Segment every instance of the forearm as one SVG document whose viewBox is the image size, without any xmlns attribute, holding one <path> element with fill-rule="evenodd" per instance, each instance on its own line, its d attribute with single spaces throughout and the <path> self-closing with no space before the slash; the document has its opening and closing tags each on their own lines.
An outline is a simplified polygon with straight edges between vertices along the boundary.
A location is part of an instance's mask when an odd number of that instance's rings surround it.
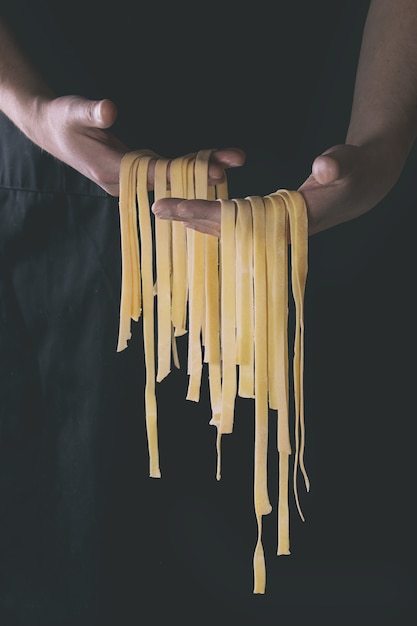
<svg viewBox="0 0 417 626">
<path fill-rule="evenodd" d="M 417 135 L 417 0 L 371 0 L 370 6 L 364 30 L 362 44 L 356 77 L 351 117 L 347 134 L 346 143 L 360 145 L 374 141 L 383 136 L 390 136 L 399 149 L 408 152 Z"/>
<path fill-rule="evenodd" d="M 0 109 L 26 134 L 32 138 L 33 121 L 37 108 L 42 101 L 52 98 L 54 95 L 37 70 L 32 65 L 3 18 L 0 15 Z"/>
</svg>

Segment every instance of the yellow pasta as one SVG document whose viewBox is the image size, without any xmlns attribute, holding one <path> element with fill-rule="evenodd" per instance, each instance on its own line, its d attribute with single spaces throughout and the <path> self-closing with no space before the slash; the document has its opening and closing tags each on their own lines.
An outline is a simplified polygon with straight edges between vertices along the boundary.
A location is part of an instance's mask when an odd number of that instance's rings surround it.
<svg viewBox="0 0 417 626">
<path fill-rule="evenodd" d="M 242 397 L 254 398 L 254 305 L 253 282 L 253 247 L 252 224 L 252 208 L 249 199 L 239 199 L 235 201 L 237 205 L 236 236 L 236 354 L 239 373 L 238 394 Z"/>
<path fill-rule="evenodd" d="M 202 353 L 202 335 L 204 292 L 204 249 L 205 245 L 204 238 L 204 234 L 187 228 L 188 276 L 189 274 L 188 289 L 189 310 L 188 365 L 189 383 L 187 395 L 188 400 L 198 401 L 201 382 L 203 360 Z"/>
<path fill-rule="evenodd" d="M 269 500 L 267 480 L 268 417 L 268 382 L 267 363 L 268 359 L 267 348 L 267 286 L 265 206 L 263 198 L 251 197 L 253 222 L 254 262 L 254 303 L 255 335 L 255 440 L 254 497 L 255 511 L 258 527 L 258 537 L 254 557 L 254 593 L 264 593 L 266 578 L 264 555 L 262 544 L 262 516 L 271 512 L 272 508 Z"/>
<path fill-rule="evenodd" d="M 254 477 L 253 481 L 254 507 L 258 530 L 253 558 L 254 594 L 264 594 L 266 589 L 266 568 L 262 537 L 262 517 L 270 513 L 272 508 L 268 487 L 268 428 L 270 411 L 276 411 L 279 484 L 277 512 L 277 555 L 290 554 L 289 525 L 289 464 L 291 455 L 288 335 L 289 269 L 295 309 L 295 327 L 293 365 L 294 440 L 293 489 L 296 506 L 303 521 L 297 486 L 299 468 L 309 491 L 309 483 L 304 463 L 305 436 L 303 382 L 304 356 L 304 296 L 307 273 L 307 252 L 308 230 L 306 207 L 302 195 L 297 191 L 280 190 L 264 197 L 228 198 L 227 181 L 217 186 L 208 186 L 208 169 L 211 150 L 205 150 L 168 161 L 149 151 L 129 152 L 122 160 L 120 176 L 120 216 L 122 272 L 118 350 L 126 349 L 131 333 L 130 323 L 142 315 L 146 374 L 145 405 L 150 477 L 160 478 L 157 423 L 157 396 L 155 384 L 169 375 L 172 361 L 179 367 L 175 338 L 188 333 L 187 371 L 189 378 L 187 400 L 199 401 L 204 365 L 208 370 L 211 410 L 210 423 L 217 428 L 217 479 L 221 479 L 221 441 L 223 435 L 233 433 L 236 396 L 255 399 Z M 154 199 L 165 197 L 219 199 L 221 206 L 221 239 L 186 228 L 181 222 L 156 219 L 153 229 L 147 184 L 149 163 L 156 160 Z M 155 346 L 155 306 L 158 338 Z"/>
<path fill-rule="evenodd" d="M 293 480 L 295 497 L 300 516 L 304 520 L 299 501 L 297 485 L 297 469 L 299 464 L 304 478 L 307 491 L 309 491 L 310 485 L 304 463 L 305 430 L 304 423 L 304 405 L 302 375 L 304 368 L 304 321 L 303 306 L 305 286 L 307 275 L 307 247 L 306 243 L 308 234 L 307 218 L 304 200 L 300 193 L 290 193 L 283 189 L 280 193 L 287 203 L 291 238 L 292 264 L 292 286 L 296 308 L 296 323 L 294 347 L 293 372 L 294 382 L 295 418 L 295 435 L 296 447 L 294 465 L 294 476 Z"/>
<path fill-rule="evenodd" d="M 158 304 L 157 309 L 158 361 L 157 382 L 161 381 L 169 374 L 171 367 L 171 352 L 173 337 L 173 330 L 171 318 L 171 273 L 172 269 L 171 262 L 171 222 L 167 220 L 156 220 L 155 227 L 156 269 L 158 280 L 156 287 L 157 300 Z M 159 197 L 169 197 L 170 193 L 167 182 L 167 171 L 169 160 L 159 159 L 155 165 L 155 177 L 154 184 L 155 194 Z"/>
<path fill-rule="evenodd" d="M 176 221 L 172 223 L 172 319 L 174 328 L 175 336 L 179 336 L 186 333 L 187 287 L 187 279 L 186 230 L 182 223 Z M 187 197 L 187 180 L 185 174 L 188 158 L 184 157 L 173 160 L 170 165 L 171 189 L 171 197 Z"/>
<path fill-rule="evenodd" d="M 277 447 L 279 460 L 278 538 L 277 555 L 290 554 L 289 537 L 288 469 L 289 457 L 291 450 L 288 416 L 288 398 L 289 394 L 288 385 L 288 250 L 287 240 L 284 235 L 287 231 L 287 212 L 284 200 L 279 194 L 264 198 L 267 209 L 266 216 L 267 279 L 268 283 L 268 368 L 269 406 L 277 411 Z"/>
</svg>

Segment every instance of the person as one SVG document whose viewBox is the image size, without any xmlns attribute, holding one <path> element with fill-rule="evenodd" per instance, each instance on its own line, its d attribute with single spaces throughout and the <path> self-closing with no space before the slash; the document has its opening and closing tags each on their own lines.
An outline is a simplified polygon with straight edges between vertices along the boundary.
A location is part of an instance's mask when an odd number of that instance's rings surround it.
<svg viewBox="0 0 417 626">
<path fill-rule="evenodd" d="M 385 258 L 374 241 L 383 241 L 401 211 L 383 209 L 409 164 L 416 133 L 416 2 L 412 0 L 333 3 L 329 1 L 282 3 L 279 24 L 267 4 L 252 11 L 210 7 L 201 18 L 182 3 L 141 5 L 139 19 L 130 19 L 130 2 L 120 2 L 114 12 L 92 0 L 56 6 L 48 0 L 3 2 L 0 24 L 0 159 L 1 358 L 0 547 L 0 616 L 3 624 L 101 626 L 118 620 L 130 626 L 144 617 L 163 624 L 167 609 L 185 622 L 200 620 L 202 611 L 220 624 L 248 617 L 276 623 L 276 614 L 305 617 L 357 617 L 358 608 L 371 619 L 400 615 L 411 602 L 408 590 L 413 581 L 409 563 L 377 560 L 388 529 L 396 528 L 395 507 L 386 511 L 377 533 L 370 520 L 370 507 L 383 503 L 387 484 L 398 507 L 404 491 L 394 490 L 383 451 L 373 449 L 381 476 L 375 477 L 362 459 L 369 456 L 349 427 L 358 410 L 356 397 L 347 397 L 354 371 L 359 388 L 365 375 L 374 400 L 383 379 L 385 397 L 373 408 L 365 397 L 363 412 L 379 416 L 380 441 L 406 445 L 380 418 L 398 408 L 395 387 L 404 384 L 405 367 L 384 371 L 372 360 L 373 376 L 366 371 L 367 359 L 357 359 L 359 346 L 378 347 L 369 289 L 378 295 L 375 265 Z M 309 320 L 306 371 L 316 373 L 306 380 L 310 414 L 319 415 L 309 432 L 316 499 L 306 530 L 293 521 L 294 545 L 302 540 L 304 557 L 268 564 L 270 580 L 263 604 L 251 595 L 251 564 L 247 549 L 253 541 L 250 447 L 252 434 L 247 405 L 238 401 L 239 422 L 224 454 L 224 476 L 219 486 L 213 478 L 214 444 L 201 408 L 186 402 L 184 373 L 174 371 L 160 385 L 160 446 L 163 478 L 150 482 L 143 416 L 144 380 L 140 331 L 135 328 L 128 350 L 116 355 L 120 285 L 120 245 L 117 207 L 121 158 L 128 150 L 145 147 L 169 158 L 215 145 L 209 173 L 212 185 L 227 173 L 232 196 L 263 195 L 282 187 L 299 188 L 306 200 L 310 229 Z M 154 205 L 155 214 L 219 236 L 219 203 L 164 199 Z M 325 460 L 338 463 L 329 433 L 337 405 L 346 452 L 355 449 L 357 465 L 338 472 L 338 486 Z M 334 312 L 345 333 L 339 340 L 345 350 L 334 368 Z M 343 506 L 353 482 L 358 506 L 369 513 L 358 528 L 356 508 Z M 360 424 L 364 442 L 374 442 L 375 417 Z M 403 353 L 385 335 L 385 349 L 401 364 Z M 361 321 L 349 329 L 356 314 L 353 283 L 360 296 Z M 395 314 L 397 298 L 380 305 L 386 316 Z M 395 250 L 405 267 L 412 246 Z M 272 545 L 273 523 L 266 521 L 265 542 Z M 347 277 L 340 286 L 331 282 L 347 266 Z M 361 236 L 374 255 L 359 253 Z M 353 282 L 355 262 L 365 283 Z M 407 290 L 401 292 L 402 302 L 413 311 Z M 400 405 L 405 414 L 409 395 L 404 390 Z M 331 590 L 332 604 L 323 592 L 320 580 Z M 406 455 L 395 461 L 407 472 Z M 340 246 L 337 233 L 351 233 Z M 312 170 L 299 182 L 299 171 Z M 332 148 L 334 135 L 343 139 Z"/>
<path fill-rule="evenodd" d="M 413 25 L 414 3 L 410 0 L 398 9 L 389 3 L 373 2 L 370 7 L 364 33 L 363 43 L 357 75 L 352 112 L 345 144 L 329 148 L 313 161 L 311 176 L 299 187 L 307 201 L 311 235 L 359 216 L 371 209 L 384 198 L 398 179 L 416 136 L 416 86 L 411 79 L 414 59 L 412 28 L 408 26 L 404 37 L 398 36 L 406 20 Z M 117 114 L 115 104 L 107 99 L 96 102 L 73 96 L 56 97 L 19 52 L 10 32 L 2 24 L 2 96 L 1 109 L 33 142 L 92 180 L 112 195 L 118 196 L 118 178 L 121 157 L 128 148 L 107 130 L 114 124 Z M 227 166 L 243 164 L 243 154 L 239 151 L 217 155 L 220 164 Z M 167 210 L 169 219 L 175 218 L 174 204 L 161 201 L 155 209 L 158 215 Z M 209 212 L 211 222 L 215 205 L 194 205 L 196 211 Z M 186 217 L 191 225 L 198 216 L 188 216 L 183 213 L 190 204 L 181 204 L 181 219 Z"/>
</svg>

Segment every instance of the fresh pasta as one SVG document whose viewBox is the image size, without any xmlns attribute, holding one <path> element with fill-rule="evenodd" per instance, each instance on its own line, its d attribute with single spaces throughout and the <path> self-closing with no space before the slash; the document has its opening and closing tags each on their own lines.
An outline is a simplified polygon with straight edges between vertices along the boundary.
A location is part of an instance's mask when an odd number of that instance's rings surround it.
<svg viewBox="0 0 417 626">
<path fill-rule="evenodd" d="M 262 518 L 271 512 L 267 470 L 269 411 L 277 411 L 277 445 L 279 475 L 277 555 L 290 554 L 289 525 L 289 460 L 291 455 L 288 326 L 289 270 L 295 310 L 295 326 L 293 364 L 294 443 L 293 490 L 297 508 L 303 521 L 297 486 L 298 471 L 302 473 L 308 492 L 309 482 L 304 462 L 305 436 L 303 382 L 304 358 L 304 296 L 307 274 L 307 252 L 308 230 L 305 202 L 300 192 L 281 190 L 263 197 L 253 196 L 240 199 L 229 199 L 227 181 L 215 186 L 208 186 L 208 169 L 211 150 L 204 150 L 172 160 L 163 159 L 151 151 L 132 151 L 124 156 L 121 164 L 119 201 L 122 266 L 118 352 L 125 349 L 131 336 L 131 321 L 142 317 L 146 376 L 144 393 L 150 477 L 161 477 L 159 464 L 156 385 L 170 373 L 172 363 L 179 368 L 176 338 L 188 333 L 187 372 L 189 379 L 187 399 L 199 402 L 201 383 L 205 365 L 208 369 L 211 410 L 210 423 L 217 428 L 217 480 L 221 479 L 221 437 L 233 432 L 236 396 L 255 399 L 254 483 L 254 506 L 258 532 L 253 558 L 254 594 L 264 594 L 266 589 L 266 569 L 262 538 Z M 221 203 L 221 239 L 187 228 L 181 222 L 155 219 L 152 227 L 147 168 L 155 160 L 154 199 L 169 197 L 216 199 Z M 158 339 L 155 346 L 155 318 Z"/>
</svg>

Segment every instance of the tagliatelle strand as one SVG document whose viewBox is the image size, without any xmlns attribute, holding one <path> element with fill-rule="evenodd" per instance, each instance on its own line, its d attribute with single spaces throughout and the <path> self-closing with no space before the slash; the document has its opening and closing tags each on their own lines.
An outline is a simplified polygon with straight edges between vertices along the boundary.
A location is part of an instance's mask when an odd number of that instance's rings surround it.
<svg viewBox="0 0 417 626">
<path fill-rule="evenodd" d="M 161 381 L 169 374 L 171 367 L 171 358 L 173 343 L 173 331 L 171 319 L 171 271 L 172 223 L 168 220 L 155 220 L 155 245 L 157 281 L 156 285 L 157 305 L 157 335 L 158 347 L 157 351 L 158 357 L 157 382 Z M 156 197 L 170 197 L 167 180 L 167 175 L 169 160 L 160 158 L 155 165 L 155 171 L 154 192 Z"/>
<path fill-rule="evenodd" d="M 220 422 L 218 426 L 217 443 L 217 453 L 218 457 L 217 470 L 217 479 L 220 480 L 221 476 L 220 448 L 222 435 L 229 434 L 233 431 L 234 413 L 237 380 L 236 371 L 235 308 L 235 238 L 234 231 L 236 206 L 233 201 L 221 198 L 221 230 L 222 234 L 220 242 L 220 279 L 221 291 L 220 313 L 221 325 L 220 332 L 221 354 L 222 389 Z"/>
<path fill-rule="evenodd" d="M 292 287 L 296 310 L 296 319 L 294 345 L 293 367 L 295 414 L 295 433 L 296 445 L 293 476 L 293 488 L 299 514 L 304 519 L 299 500 L 297 484 L 297 470 L 299 466 L 303 475 L 307 491 L 309 491 L 310 485 L 304 462 L 305 431 L 304 416 L 303 382 L 304 356 L 304 296 L 308 262 L 306 241 L 308 234 L 307 214 L 303 197 L 298 191 L 290 193 L 286 190 L 279 190 L 279 194 L 286 200 L 289 221 L 291 245 Z"/>
<path fill-rule="evenodd" d="M 255 369 L 255 449 L 254 472 L 254 499 L 255 511 L 258 528 L 258 536 L 254 554 L 254 593 L 264 593 L 266 584 L 266 572 L 264 552 L 262 542 L 262 517 L 271 512 L 272 508 L 269 500 L 267 474 L 268 436 L 268 384 L 267 325 L 267 292 L 266 237 L 266 228 L 265 207 L 263 198 L 255 197 L 249 197 L 252 206 L 253 234 L 254 282 Z"/>
<path fill-rule="evenodd" d="M 265 198 L 268 209 L 270 232 L 266 233 L 270 239 L 267 243 L 270 260 L 270 267 L 268 271 L 268 292 L 272 297 L 269 307 L 269 358 L 269 386 L 274 388 L 272 395 L 273 401 L 269 403 L 277 410 L 277 447 L 279 459 L 278 525 L 277 532 L 278 536 L 277 555 L 290 555 L 288 482 L 289 474 L 289 457 L 291 450 L 289 427 L 289 393 L 288 370 L 288 253 L 287 230 L 287 211 L 284 199 L 278 193 Z"/>
<path fill-rule="evenodd" d="M 236 238 L 236 314 L 237 322 L 236 326 L 237 362 L 239 366 L 239 374 L 238 393 L 240 397 L 254 398 L 254 392 L 254 307 L 253 242 L 252 207 L 249 199 L 237 199 Z"/>
<path fill-rule="evenodd" d="M 138 207 L 140 234 L 143 311 L 142 310 L 146 375 L 145 394 L 145 411 L 150 461 L 149 472 L 151 477 L 160 478 L 160 473 L 157 425 L 157 407 L 155 385 L 155 375 L 154 322 L 153 238 L 152 234 L 148 190 L 145 181 L 147 180 L 150 157 L 142 157 L 138 165 L 137 188 Z"/>
</svg>

